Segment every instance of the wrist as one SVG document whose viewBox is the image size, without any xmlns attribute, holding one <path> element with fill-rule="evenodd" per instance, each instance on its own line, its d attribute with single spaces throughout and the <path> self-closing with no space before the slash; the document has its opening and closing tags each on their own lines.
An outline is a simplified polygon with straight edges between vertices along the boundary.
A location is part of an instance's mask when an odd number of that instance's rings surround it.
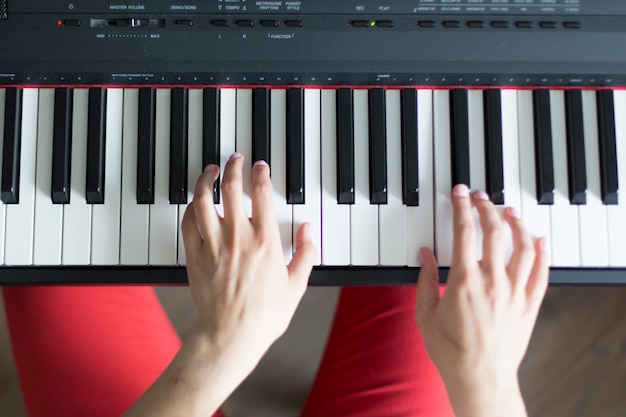
<svg viewBox="0 0 626 417">
<path fill-rule="evenodd" d="M 471 372 L 464 375 L 457 374 L 451 377 L 443 378 L 454 410 L 457 417 L 498 417 L 505 415 L 512 417 L 523 417 L 527 416 L 516 372 L 502 373 L 478 368 Z"/>
</svg>

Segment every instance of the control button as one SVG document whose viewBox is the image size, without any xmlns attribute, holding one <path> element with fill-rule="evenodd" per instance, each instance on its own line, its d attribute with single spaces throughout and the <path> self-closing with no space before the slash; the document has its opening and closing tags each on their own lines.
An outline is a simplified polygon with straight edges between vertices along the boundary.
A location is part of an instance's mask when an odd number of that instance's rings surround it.
<svg viewBox="0 0 626 417">
<path fill-rule="evenodd" d="M 531 29 L 532 27 L 532 22 L 528 21 L 516 21 L 515 24 L 516 28 L 523 29 Z"/>
<path fill-rule="evenodd" d="M 175 25 L 179 27 L 192 27 L 193 25 L 193 21 L 189 19 L 177 19 L 179 20 L 175 20 Z"/>
<path fill-rule="evenodd" d="M 286 27 L 302 27 L 303 25 L 303 24 L 302 20 L 287 20 L 284 22 Z"/>
<path fill-rule="evenodd" d="M 417 24 L 420 28 L 435 28 L 436 26 L 436 22 L 433 20 L 424 20 L 417 22 Z"/>
<path fill-rule="evenodd" d="M 484 22 L 482 21 L 468 21 L 466 25 L 470 28 L 484 28 Z"/>
<path fill-rule="evenodd" d="M 509 27 L 509 23 L 506 21 L 493 21 L 492 20 L 491 25 L 493 28 L 501 29 L 505 29 Z"/>
<path fill-rule="evenodd" d="M 540 28 L 547 29 L 553 29 L 557 27 L 557 23 L 553 21 L 541 21 L 543 22 L 539 22 L 539 24 Z"/>
<path fill-rule="evenodd" d="M 229 27 L 229 21 L 224 19 L 218 19 L 216 20 L 212 20 L 212 26 L 217 27 Z"/>
<path fill-rule="evenodd" d="M 380 20 L 378 21 L 377 22 L 377 26 L 380 27 L 388 28 L 392 28 L 394 25 L 393 21 L 389 20 Z"/>
<path fill-rule="evenodd" d="M 63 20 L 58 20 L 58 26 L 75 27 L 80 27 L 81 25 L 81 21 L 77 19 L 67 19 Z"/>
<path fill-rule="evenodd" d="M 261 20 L 260 23 L 262 27 L 278 27 L 278 21 L 276 20 Z"/>
<path fill-rule="evenodd" d="M 352 22 L 352 26 L 361 28 L 368 27 L 375 25 L 375 22 L 373 22 L 366 20 L 353 20 Z"/>
<path fill-rule="evenodd" d="M 443 26 L 446 28 L 460 28 L 461 25 L 459 21 L 449 20 L 445 20 L 447 21 L 443 21 Z"/>
<path fill-rule="evenodd" d="M 580 29 L 581 27 L 581 23 L 577 21 L 565 21 L 567 22 L 563 22 L 563 26 L 567 29 Z"/>
<path fill-rule="evenodd" d="M 254 21 L 252 20 L 245 19 L 241 19 L 236 21 L 237 26 L 242 27 L 253 27 L 254 25 Z"/>
</svg>

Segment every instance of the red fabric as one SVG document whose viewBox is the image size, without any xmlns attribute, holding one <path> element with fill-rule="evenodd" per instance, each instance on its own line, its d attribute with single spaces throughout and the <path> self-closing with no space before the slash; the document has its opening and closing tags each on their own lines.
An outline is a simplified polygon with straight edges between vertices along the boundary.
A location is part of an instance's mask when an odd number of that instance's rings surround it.
<svg viewBox="0 0 626 417">
<path fill-rule="evenodd" d="M 376 417 L 406 417 L 410 416 L 441 417 L 454 416 L 445 388 L 435 367 L 428 356 L 414 319 L 416 296 L 415 287 L 384 287 L 348 288 L 342 289 L 333 325 L 319 371 L 302 414 L 303 417 L 325 416 Z"/>
<path fill-rule="evenodd" d="M 148 287 L 6 287 L 4 295 L 10 334 L 26 407 L 30 417 L 58 416 L 71 417 L 118 417 L 132 405 L 159 376 L 172 360 L 180 346 L 180 341 L 152 289 Z M 414 321 L 415 287 L 342 288 L 334 323 L 317 377 L 302 414 L 306 417 L 332 416 L 369 417 L 423 416 L 430 417 L 453 416 L 445 389 L 434 366 L 428 357 Z"/>
<path fill-rule="evenodd" d="M 148 287 L 5 287 L 3 291 L 10 335 L 26 408 L 30 417 L 62 416 L 67 417 L 119 417 L 141 396 L 166 368 L 179 350 L 181 343 L 152 288 Z"/>
</svg>

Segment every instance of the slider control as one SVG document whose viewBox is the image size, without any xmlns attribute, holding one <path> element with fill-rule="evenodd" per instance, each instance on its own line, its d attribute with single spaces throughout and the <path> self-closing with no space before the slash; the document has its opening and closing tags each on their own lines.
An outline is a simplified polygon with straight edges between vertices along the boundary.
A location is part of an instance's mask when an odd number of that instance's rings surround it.
<svg viewBox="0 0 626 417">
<path fill-rule="evenodd" d="M 165 19 L 153 19 L 131 18 L 118 18 L 114 19 L 90 19 L 90 25 L 92 28 L 115 27 L 130 27 L 134 28 L 143 27 L 148 27 L 152 28 L 165 26 Z"/>
</svg>

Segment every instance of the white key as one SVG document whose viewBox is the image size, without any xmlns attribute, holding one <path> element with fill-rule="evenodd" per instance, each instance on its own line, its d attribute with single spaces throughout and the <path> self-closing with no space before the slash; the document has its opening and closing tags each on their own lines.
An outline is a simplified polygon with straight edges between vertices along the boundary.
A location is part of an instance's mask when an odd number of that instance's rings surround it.
<svg viewBox="0 0 626 417">
<path fill-rule="evenodd" d="M 199 176 L 203 171 L 202 161 L 203 149 L 203 90 L 199 89 L 189 89 L 188 118 L 188 193 L 187 198 L 188 204 L 179 204 L 178 251 L 178 265 L 186 265 L 186 255 L 182 233 L 181 225 L 187 205 L 193 201 L 195 185 Z"/>
<path fill-rule="evenodd" d="M 273 187 L 273 201 L 275 214 L 280 233 L 285 264 L 289 263 L 292 257 L 292 236 L 293 232 L 292 219 L 292 206 L 287 203 L 286 176 L 286 90 L 280 89 L 274 89 L 271 93 L 271 175 Z"/>
<path fill-rule="evenodd" d="M 5 231 L 5 222 L 6 208 L 3 202 L 0 199 L 0 264 L 4 264 L 4 253 Z M 4 121 L 5 109 L 6 90 L 0 87 L 0 149 L 3 149 Z M 2 172 L 2 158 L 0 158 L 0 172 Z"/>
<path fill-rule="evenodd" d="M 295 250 L 296 235 L 299 228 L 305 221 L 311 223 L 310 235 L 317 250 L 314 265 L 320 265 L 322 249 L 321 244 L 321 193 L 320 148 L 321 139 L 320 124 L 320 90 L 309 89 L 304 91 L 304 151 L 306 160 L 304 176 L 305 204 L 293 204 L 293 238 Z"/>
<path fill-rule="evenodd" d="M 40 89 L 39 94 L 37 152 L 36 184 L 35 193 L 35 215 L 33 263 L 37 265 L 61 265 L 61 255 L 63 208 L 63 204 L 53 204 L 51 196 L 52 160 L 54 121 L 55 89 Z"/>
<path fill-rule="evenodd" d="M 486 190 L 485 150 L 485 136 L 483 108 L 483 90 L 468 90 L 468 118 L 469 140 L 470 166 L 470 184 L 472 190 Z M 482 246 L 483 234 L 479 224 L 478 212 L 474 209 L 473 213 L 476 226 L 476 253 L 477 259 L 482 259 Z"/>
<path fill-rule="evenodd" d="M 552 259 L 555 266 L 580 266 L 580 251 L 578 217 L 578 207 L 570 204 L 568 188 L 567 142 L 566 136 L 564 91 L 550 91 L 552 130 L 555 184 L 554 204 L 551 208 L 551 227 Z"/>
<path fill-rule="evenodd" d="M 435 202 L 436 206 L 435 217 L 435 244 L 436 254 L 439 264 L 443 266 L 450 266 L 452 259 L 453 234 L 452 227 L 452 215 L 451 190 L 452 186 L 451 169 L 450 126 L 450 103 L 448 90 L 435 90 L 433 94 L 434 128 Z"/>
<path fill-rule="evenodd" d="M 34 217 L 37 133 L 38 113 L 38 89 L 26 88 L 23 92 L 22 102 L 21 147 L 19 190 L 19 204 L 6 204 L 6 230 L 5 261 L 6 265 L 32 265 L 33 245 Z"/>
<path fill-rule="evenodd" d="M 503 163 L 504 195 L 505 197 L 505 206 L 513 207 L 520 211 L 521 207 L 520 171 L 519 160 L 520 156 L 518 134 L 518 113 L 517 92 L 514 90 L 501 90 L 502 137 Z M 506 257 L 507 263 L 513 252 L 513 245 L 510 228 L 505 224 L 506 236 Z"/>
<path fill-rule="evenodd" d="M 377 265 L 379 261 L 378 209 L 376 205 L 371 205 L 369 195 L 369 145 L 368 104 L 368 90 L 354 90 L 354 127 L 355 145 L 354 149 L 355 155 L 355 203 L 351 211 L 351 263 L 358 266 Z"/>
<path fill-rule="evenodd" d="M 551 241 L 550 205 L 539 205 L 536 195 L 535 147 L 534 144 L 534 125 L 533 102 L 532 91 L 524 90 L 518 91 L 518 123 L 520 183 L 520 214 L 529 233 L 533 238 L 546 237 Z M 507 190 L 505 188 L 505 198 L 508 204 Z"/>
<path fill-rule="evenodd" d="M 156 122 L 156 128 L 155 137 L 156 141 L 155 152 L 155 196 L 154 205 L 150 205 L 149 263 L 153 265 L 175 265 L 177 261 L 178 205 L 169 203 L 169 167 L 171 91 L 167 89 L 157 89 Z"/>
<path fill-rule="evenodd" d="M 72 140 L 71 179 L 70 203 L 64 206 L 63 235 L 63 248 L 62 261 L 64 265 L 88 265 L 91 260 L 91 234 L 92 206 L 86 203 L 86 168 L 88 116 L 88 89 L 74 89 Z"/>
<path fill-rule="evenodd" d="M 221 89 L 220 94 L 220 156 L 221 165 L 220 165 L 222 176 L 227 162 L 236 149 L 236 143 L 237 103 L 237 90 L 233 89 Z M 215 207 L 222 217 L 224 213 L 223 204 L 223 196 L 221 196 L 220 203 Z M 252 155 L 247 156 L 249 159 Z"/>
<path fill-rule="evenodd" d="M 322 90 L 322 208 L 322 265 L 350 265 L 350 205 L 338 204 L 337 197 L 337 129 L 336 108 L 336 90 Z"/>
<path fill-rule="evenodd" d="M 419 207 L 407 207 L 407 266 L 419 266 L 418 252 L 421 247 L 434 248 L 434 202 L 433 198 L 434 192 L 434 184 L 433 180 L 434 170 L 433 147 L 433 95 L 431 90 L 418 90 L 418 166 L 419 188 Z"/>
<path fill-rule="evenodd" d="M 610 266 L 615 267 L 626 267 L 626 193 L 620 192 L 618 198 L 619 205 L 607 206 L 608 223 L 609 257 Z M 614 91 L 615 126 L 616 130 L 616 143 L 618 167 L 618 184 L 622 190 L 626 188 L 626 116 L 626 90 Z"/>
<path fill-rule="evenodd" d="M 596 100 L 596 91 L 583 91 L 582 96 L 586 169 L 588 189 L 586 199 L 586 204 L 578 207 L 579 215 L 581 265 L 595 267 L 608 266 L 609 262 L 608 247 L 608 233 L 606 209 L 602 202 L 601 195 L 599 146 Z"/>
<path fill-rule="evenodd" d="M 400 90 L 387 90 L 386 95 L 387 173 L 387 205 L 379 205 L 379 229 L 380 241 L 379 245 L 381 265 L 396 266 L 403 266 L 407 264 L 407 220 L 406 207 L 402 201 L 402 176 L 401 121 Z"/>
<path fill-rule="evenodd" d="M 236 138 L 236 151 L 245 156 L 243 171 L 243 201 L 247 216 L 252 216 L 252 204 L 250 194 L 251 171 L 252 161 L 252 89 L 237 89 Z"/>
<path fill-rule="evenodd" d="M 123 141 L 122 164 L 122 178 L 120 248 L 120 263 L 126 265 L 144 265 L 148 263 L 149 212 L 149 204 L 137 204 L 137 175 L 139 92 L 137 89 L 124 89 L 124 98 Z"/>
<path fill-rule="evenodd" d="M 105 173 L 104 204 L 94 204 L 92 215 L 92 251 L 91 255 L 92 263 L 96 265 L 114 265 L 119 263 L 120 227 L 122 156 L 123 89 L 107 89 Z"/>
</svg>

